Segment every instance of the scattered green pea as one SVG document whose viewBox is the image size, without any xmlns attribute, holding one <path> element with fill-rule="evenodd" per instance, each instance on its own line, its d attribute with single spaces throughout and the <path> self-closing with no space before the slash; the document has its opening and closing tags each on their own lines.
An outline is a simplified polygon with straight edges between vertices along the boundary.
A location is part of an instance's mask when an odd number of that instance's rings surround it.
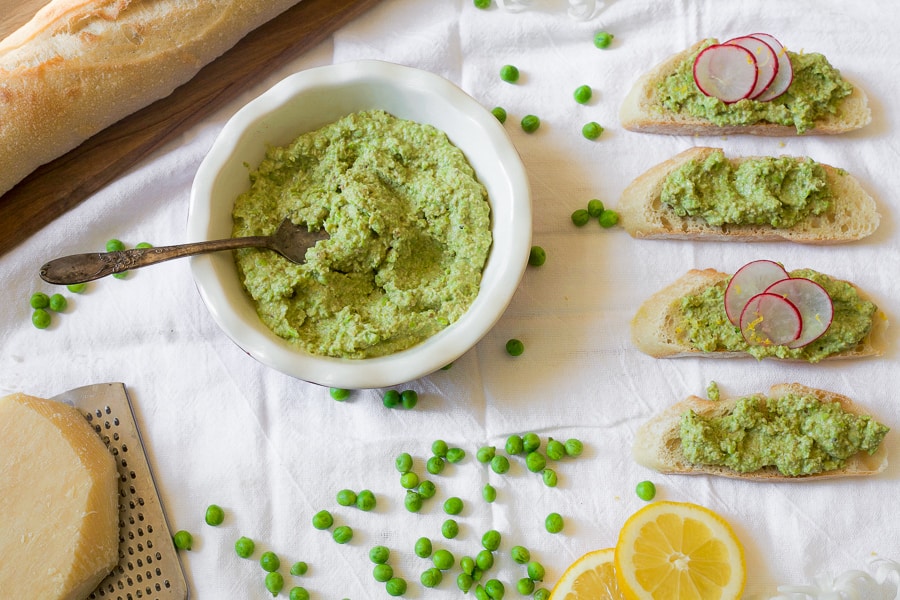
<svg viewBox="0 0 900 600">
<path fill-rule="evenodd" d="M 477 450 L 476 457 L 477 460 L 482 463 L 490 463 L 493 458 L 494 458 L 496 450 L 495 446 L 482 446 Z"/>
<path fill-rule="evenodd" d="M 617 212 L 612 210 L 607 209 L 602 212 L 599 218 L 599 222 L 601 226 L 605 228 L 609 228 L 613 227 L 618 224 L 619 216 Z"/>
<path fill-rule="evenodd" d="M 49 308 L 56 312 L 63 312 L 67 307 L 68 302 L 66 298 L 61 294 L 57 293 L 50 296 L 49 301 Z"/>
<path fill-rule="evenodd" d="M 122 271 L 120 272 L 114 273 L 113 272 L 112 277 L 118 279 L 124 279 L 128 277 L 129 273 L 128 271 Z"/>
<path fill-rule="evenodd" d="M 351 506 L 356 504 L 358 496 L 353 490 L 347 489 L 343 489 L 336 493 L 336 502 L 341 506 Z"/>
<path fill-rule="evenodd" d="M 498 474 L 504 474 L 508 472 L 510 467 L 510 463 L 507 457 L 500 455 L 496 455 L 491 461 L 491 467 L 494 472 Z"/>
<path fill-rule="evenodd" d="M 526 458 L 526 466 L 529 471 L 536 473 L 543 471 L 546 466 L 546 459 L 544 455 L 538 451 L 533 451 L 528 454 Z"/>
<path fill-rule="evenodd" d="M 401 401 L 401 397 L 400 393 L 396 390 L 386 390 L 383 395 L 382 401 L 384 406 L 388 408 L 393 408 L 398 407 Z"/>
<path fill-rule="evenodd" d="M 600 137 L 604 130 L 604 128 L 598 123 L 594 121 L 591 121 L 582 126 L 582 133 L 583 137 L 589 140 L 594 140 Z"/>
<path fill-rule="evenodd" d="M 592 94 L 592 88 L 588 85 L 581 85 L 575 89 L 573 95 L 576 102 L 580 104 L 585 104 L 591 100 Z"/>
<path fill-rule="evenodd" d="M 489 596 L 483 586 L 480 584 L 476 586 L 474 595 L 476 600 L 491 600 Z"/>
<path fill-rule="evenodd" d="M 310 596 L 309 592 L 304 588 L 299 586 L 295 586 L 290 590 L 289 595 L 289 600 L 309 600 Z"/>
<path fill-rule="evenodd" d="M 73 293 L 79 294 L 84 292 L 87 287 L 87 283 L 78 283 L 76 284 L 69 284 L 66 286 L 68 290 Z"/>
<path fill-rule="evenodd" d="M 282 591 L 284 584 L 284 580 L 282 575 L 277 572 L 269 572 L 265 578 L 265 585 L 267 590 L 271 593 L 273 597 L 277 596 Z"/>
<path fill-rule="evenodd" d="M 330 528 L 334 523 L 333 517 L 329 511 L 323 509 L 315 514 L 312 519 L 312 524 L 316 529 L 323 530 Z"/>
<path fill-rule="evenodd" d="M 545 518 L 545 529 L 550 533 L 560 533 L 564 527 L 564 519 L 559 513 L 553 512 Z"/>
<path fill-rule="evenodd" d="M 451 569 L 455 563 L 455 558 L 449 550 L 445 549 L 440 549 L 435 551 L 432 557 L 432 561 L 435 567 L 442 571 Z"/>
<path fill-rule="evenodd" d="M 572 221 L 575 225 L 580 227 L 586 224 L 590 220 L 590 216 L 588 211 L 584 209 L 577 209 L 572 213 L 571 218 Z"/>
<path fill-rule="evenodd" d="M 36 292 L 31 295 L 29 302 L 32 308 L 37 309 L 44 309 L 49 307 L 50 301 L 49 297 L 46 293 L 40 292 Z"/>
<path fill-rule="evenodd" d="M 400 483 L 403 488 L 410 490 L 416 488 L 419 484 L 419 477 L 416 473 L 412 471 L 404 472 L 400 477 Z"/>
<path fill-rule="evenodd" d="M 515 455 L 519 454 L 523 452 L 524 446 L 523 441 L 521 436 L 514 434 L 507 438 L 505 446 L 505 450 L 507 454 L 511 455 Z"/>
<path fill-rule="evenodd" d="M 496 499 L 497 495 L 497 491 L 492 485 L 488 483 L 483 487 L 482 491 L 482 495 L 484 500 L 489 503 L 493 503 Z"/>
<path fill-rule="evenodd" d="M 523 131 L 527 133 L 532 133 L 538 130 L 540 126 L 540 119 L 535 115 L 530 115 L 530 114 L 523 117 L 520 124 Z"/>
<path fill-rule="evenodd" d="M 547 443 L 546 448 L 547 457 L 553 460 L 560 460 L 566 456 L 565 445 L 557 440 L 550 438 Z"/>
<path fill-rule="evenodd" d="M 373 569 L 373 578 L 377 581 L 383 583 L 389 581 L 393 576 L 393 569 L 391 565 L 384 563 L 377 563 Z"/>
<path fill-rule="evenodd" d="M 291 575 L 297 576 L 301 576 L 305 575 L 308 571 L 308 564 L 303 561 L 297 561 L 291 566 L 290 571 Z"/>
<path fill-rule="evenodd" d="M 271 572 L 277 571 L 280 567 L 280 559 L 273 551 L 265 551 L 260 558 L 260 565 L 264 571 Z"/>
<path fill-rule="evenodd" d="M 485 9 L 489 8 L 491 4 L 491 0 L 473 0 L 474 6 L 477 8 L 481 9 Z"/>
<path fill-rule="evenodd" d="M 535 591 L 532 597 L 533 600 L 549 600 L 551 593 L 550 591 L 544 588 L 540 588 Z"/>
<path fill-rule="evenodd" d="M 569 438 L 564 444 L 567 456 L 573 457 L 577 457 L 581 455 L 583 451 L 583 444 L 580 440 L 573 438 Z"/>
<path fill-rule="evenodd" d="M 471 574 L 465 572 L 461 572 L 457 577 L 456 582 L 458 589 L 464 593 L 468 593 L 474 583 L 474 580 Z"/>
<path fill-rule="evenodd" d="M 446 514 L 453 515 L 459 515 L 463 510 L 464 506 L 464 502 L 458 497 L 450 497 L 444 502 L 443 507 Z"/>
<path fill-rule="evenodd" d="M 598 218 L 602 213 L 605 208 L 602 202 L 598 199 L 591 199 L 588 203 L 587 210 L 590 217 L 594 218 Z"/>
<path fill-rule="evenodd" d="M 507 116 L 507 112 L 504 108 L 497 106 L 492 109 L 491 112 L 500 123 L 505 123 Z"/>
<path fill-rule="evenodd" d="M 433 550 L 433 546 L 431 540 L 427 537 L 420 537 L 415 543 L 414 548 L 414 552 L 418 557 L 423 558 L 427 558 L 431 556 Z"/>
<path fill-rule="evenodd" d="M 446 457 L 449 447 L 446 441 L 439 439 L 432 442 L 431 449 L 434 456 L 442 457 Z"/>
<path fill-rule="evenodd" d="M 499 73 L 502 80 L 509 83 L 514 83 L 518 81 L 520 74 L 518 68 L 512 65 L 507 64 L 502 66 Z"/>
<path fill-rule="evenodd" d="M 413 459 L 411 455 L 406 452 L 401 452 L 395 459 L 395 467 L 401 474 L 406 473 L 411 471 L 413 466 Z"/>
<path fill-rule="evenodd" d="M 40 308 L 34 310 L 32 314 L 32 324 L 38 329 L 45 329 L 50 326 L 51 320 L 51 315 L 45 310 Z"/>
<path fill-rule="evenodd" d="M 476 563 L 474 559 L 470 556 L 464 556 L 460 559 L 459 564 L 460 570 L 464 573 L 471 575 L 474 573 L 476 567 Z"/>
<path fill-rule="evenodd" d="M 356 504 L 357 508 L 363 511 L 368 512 L 374 509 L 377 503 L 374 493 L 366 489 L 359 492 L 356 497 Z"/>
<path fill-rule="evenodd" d="M 193 538 L 191 534 L 184 530 L 180 530 L 174 534 L 173 539 L 174 544 L 178 549 L 190 551 L 193 543 Z"/>
<path fill-rule="evenodd" d="M 418 395 L 416 391 L 411 389 L 409 390 L 404 390 L 401 394 L 401 404 L 404 409 L 413 409 L 417 405 L 418 399 Z"/>
<path fill-rule="evenodd" d="M 386 591 L 391 596 L 401 596 L 407 592 L 407 583 L 404 578 L 394 577 L 386 582 Z"/>
<path fill-rule="evenodd" d="M 422 496 L 418 492 L 408 489 L 404 500 L 404 504 L 406 508 L 409 512 L 419 512 L 422 507 Z"/>
<path fill-rule="evenodd" d="M 141 242 L 135 245 L 136 250 L 137 249 L 148 249 L 153 248 L 153 245 L 147 242 Z"/>
<path fill-rule="evenodd" d="M 649 481 L 642 481 L 636 485 L 636 493 L 639 498 L 645 501 L 650 501 L 655 497 L 656 493 L 655 483 Z"/>
<path fill-rule="evenodd" d="M 434 567 L 424 570 L 420 576 L 420 581 L 425 588 L 433 588 L 440 584 L 443 576 L 441 571 Z"/>
<path fill-rule="evenodd" d="M 255 549 L 255 544 L 252 539 L 245 537 L 240 537 L 235 543 L 235 551 L 238 556 L 242 558 L 249 558 L 253 553 Z"/>
<path fill-rule="evenodd" d="M 535 581 L 543 581 L 545 574 L 545 569 L 542 564 L 536 561 L 532 561 L 527 564 L 526 569 L 527 574 L 529 578 Z"/>
<path fill-rule="evenodd" d="M 509 355 L 514 357 L 519 356 L 524 352 L 524 344 L 519 340 L 514 338 L 507 341 L 506 346 L 506 350 Z"/>
<path fill-rule="evenodd" d="M 208 507 L 205 514 L 205 522 L 211 526 L 217 526 L 222 524 L 224 520 L 224 510 L 219 506 L 211 503 Z"/>
<path fill-rule="evenodd" d="M 333 532 L 332 536 L 335 542 L 339 544 L 345 544 L 352 540 L 353 535 L 353 531 L 351 527 L 346 525 L 337 527 Z"/>
<path fill-rule="evenodd" d="M 449 539 L 453 539 L 457 537 L 459 533 L 459 525 L 456 520 L 452 519 L 446 519 L 442 525 L 441 531 L 444 538 Z"/>
<path fill-rule="evenodd" d="M 117 239 L 111 239 L 106 242 L 105 247 L 106 252 L 114 252 L 121 251 L 125 250 L 125 246 L 123 242 Z"/>
<path fill-rule="evenodd" d="M 429 499 L 433 497 L 436 493 L 436 487 L 434 483 L 429 480 L 421 481 L 417 489 L 418 493 L 422 499 Z"/>
<path fill-rule="evenodd" d="M 459 463 L 465 458 L 466 454 L 465 450 L 461 448 L 449 448 L 446 456 L 446 460 L 451 463 Z"/>
<path fill-rule="evenodd" d="M 530 560 L 530 551 L 522 545 L 517 545 L 512 547 L 510 551 L 510 555 L 514 562 L 518 564 L 527 564 Z"/>
<path fill-rule="evenodd" d="M 535 451 L 539 449 L 541 445 L 541 441 L 539 436 L 536 433 L 530 432 L 522 435 L 523 443 L 523 448 L 526 453 L 530 453 Z"/>
<path fill-rule="evenodd" d="M 615 36 L 605 31 L 600 31 L 595 34 L 593 40 L 595 46 L 599 49 L 605 49 L 609 47 Z"/>
<path fill-rule="evenodd" d="M 369 557 L 372 562 L 376 564 L 384 564 L 390 559 L 390 549 L 382 545 L 375 545 L 369 551 Z"/>
<path fill-rule="evenodd" d="M 520 595 L 526 596 L 530 595 L 534 591 L 535 585 L 534 581 L 527 577 L 523 577 L 525 578 L 520 578 L 517 582 L 516 588 Z"/>
<path fill-rule="evenodd" d="M 342 402 L 347 400 L 351 396 L 351 391 L 347 389 L 330 387 L 329 391 L 331 398 L 337 401 Z"/>
<path fill-rule="evenodd" d="M 505 591 L 505 587 L 503 583 L 496 579 L 491 579 L 486 582 L 484 587 L 489 597 L 493 600 L 500 600 L 504 597 Z"/>
<path fill-rule="evenodd" d="M 495 561 L 494 556 L 492 551 L 486 549 L 479 551 L 475 558 L 475 563 L 477 567 L 483 571 L 486 571 L 493 567 Z"/>
<path fill-rule="evenodd" d="M 482 537 L 482 545 L 484 549 L 491 551 L 495 551 L 499 548 L 501 541 L 501 534 L 496 530 L 488 530 Z"/>
<path fill-rule="evenodd" d="M 443 457 L 437 456 L 431 456 L 426 463 L 426 470 L 431 474 L 435 475 L 440 474 L 444 470 L 445 466 L 445 461 Z"/>
<path fill-rule="evenodd" d="M 530 266 L 538 267 L 543 265 L 546 261 L 546 251 L 540 246 L 533 246 L 530 250 L 528 262 Z"/>
<path fill-rule="evenodd" d="M 555 470 L 549 468 L 545 468 L 542 472 L 542 479 L 544 483 L 547 487 L 556 487 L 558 483 L 558 476 Z"/>
</svg>

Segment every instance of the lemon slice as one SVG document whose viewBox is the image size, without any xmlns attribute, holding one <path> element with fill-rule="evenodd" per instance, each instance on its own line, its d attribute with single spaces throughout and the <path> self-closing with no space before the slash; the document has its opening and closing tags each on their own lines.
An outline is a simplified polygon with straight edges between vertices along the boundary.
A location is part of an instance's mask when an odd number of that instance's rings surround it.
<svg viewBox="0 0 900 600">
<path fill-rule="evenodd" d="M 732 529 L 724 519 L 709 509 L 695 504 L 662 501 L 650 504 L 632 515 L 622 527 L 615 551 L 615 567 L 620 587 L 628 598 L 655 600 L 724 600 L 740 598 L 746 581 L 746 570 L 743 549 Z"/>
<path fill-rule="evenodd" d="M 590 552 L 582 556 L 568 567 L 552 590 L 549 600 L 625 600 L 625 596 L 621 593 L 616 577 L 614 561 L 614 548 L 608 548 Z"/>
</svg>

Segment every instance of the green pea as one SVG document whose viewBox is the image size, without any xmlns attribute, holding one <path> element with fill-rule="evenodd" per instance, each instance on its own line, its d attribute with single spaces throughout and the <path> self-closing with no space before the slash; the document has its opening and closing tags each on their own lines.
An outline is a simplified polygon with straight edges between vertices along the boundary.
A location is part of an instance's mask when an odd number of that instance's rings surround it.
<svg viewBox="0 0 900 600">
<path fill-rule="evenodd" d="M 408 489 L 404 500 L 404 504 L 406 508 L 409 512 L 419 512 L 422 507 L 422 496 L 418 492 Z"/>
<path fill-rule="evenodd" d="M 255 547 L 253 540 L 247 537 L 240 537 L 235 543 L 235 551 L 238 556 L 242 558 L 249 558 L 253 554 Z"/>
<path fill-rule="evenodd" d="M 174 534 L 173 539 L 174 544 L 176 548 L 189 551 L 192 547 L 193 542 L 193 538 L 191 534 L 184 530 L 180 530 Z"/>
<path fill-rule="evenodd" d="M 483 446 L 478 449 L 476 454 L 476 458 L 479 462 L 484 463 L 490 463 L 493 458 L 494 458 L 496 450 L 495 446 Z"/>
<path fill-rule="evenodd" d="M 535 591 L 533 597 L 532 595 L 533 600 L 549 600 L 551 593 L 550 591 L 544 588 L 540 588 Z"/>
<path fill-rule="evenodd" d="M 556 487 L 558 483 L 558 476 L 554 469 L 545 468 L 542 472 L 542 479 L 544 484 L 548 487 Z"/>
<path fill-rule="evenodd" d="M 546 251 L 542 247 L 538 246 L 532 246 L 529 255 L 528 264 L 531 266 L 538 267 L 543 265 L 546 261 Z"/>
<path fill-rule="evenodd" d="M 413 471 L 403 473 L 400 477 L 400 483 L 402 487 L 409 490 L 417 487 L 419 483 L 419 476 Z"/>
<path fill-rule="evenodd" d="M 591 100 L 592 94 L 592 88 L 588 85 L 581 85 L 575 89 L 573 95 L 576 102 L 580 104 L 585 104 Z"/>
<path fill-rule="evenodd" d="M 533 451 L 528 454 L 526 458 L 526 466 L 529 471 L 536 473 L 540 472 L 546 467 L 546 459 L 543 454 L 538 451 Z"/>
<path fill-rule="evenodd" d="M 479 584 L 475 589 L 475 596 L 476 600 L 491 600 L 489 596 L 483 586 Z"/>
<path fill-rule="evenodd" d="M 523 117 L 520 124 L 524 132 L 528 133 L 532 133 L 538 130 L 540 126 L 540 119 L 535 115 L 530 115 L 530 114 Z"/>
<path fill-rule="evenodd" d="M 124 250 L 125 246 L 123 242 L 117 239 L 111 239 L 106 242 L 105 247 L 106 252 L 115 252 Z"/>
<path fill-rule="evenodd" d="M 383 395 L 382 401 L 384 406 L 388 408 L 394 408 L 398 406 L 401 401 L 401 397 L 400 393 L 396 390 L 386 390 Z"/>
<path fill-rule="evenodd" d="M 477 8 L 481 9 L 485 9 L 489 8 L 491 4 L 491 0 L 473 0 L 474 6 Z"/>
<path fill-rule="evenodd" d="M 295 576 L 301 576 L 305 575 L 308 571 L 308 564 L 303 561 L 298 561 L 292 564 L 290 569 L 290 573 Z"/>
<path fill-rule="evenodd" d="M 526 453 L 530 453 L 535 451 L 539 449 L 541 445 L 541 439 L 536 433 L 530 432 L 523 435 L 523 448 Z"/>
<path fill-rule="evenodd" d="M 543 581 L 545 574 L 545 569 L 541 563 L 534 561 L 532 561 L 527 564 L 526 569 L 527 574 L 529 578 L 535 581 Z"/>
<path fill-rule="evenodd" d="M 346 525 L 337 527 L 333 532 L 332 536 L 335 542 L 339 544 L 345 544 L 352 540 L 353 535 L 353 531 L 351 527 Z"/>
<path fill-rule="evenodd" d="M 495 561 L 494 556 L 492 551 L 486 549 L 479 551 L 475 558 L 475 562 L 478 568 L 479 568 L 483 571 L 487 571 L 493 566 Z"/>
<path fill-rule="evenodd" d="M 464 593 L 468 593 L 474 583 L 474 580 L 471 574 L 465 572 L 461 572 L 457 577 L 456 582 L 458 589 Z"/>
<path fill-rule="evenodd" d="M 87 287 L 87 283 L 77 283 L 75 284 L 70 284 L 66 286 L 68 290 L 73 293 L 79 294 L 84 292 Z"/>
<path fill-rule="evenodd" d="M 493 503 L 496 499 L 497 495 L 497 491 L 492 485 L 488 483 L 483 487 L 482 491 L 482 495 L 484 500 L 489 503 Z"/>
<path fill-rule="evenodd" d="M 309 600 L 310 596 L 309 592 L 304 588 L 299 586 L 295 586 L 290 590 L 289 595 L 289 600 Z"/>
<path fill-rule="evenodd" d="M 49 308 L 56 312 L 63 312 L 67 307 L 67 299 L 61 294 L 57 293 L 50 296 L 49 301 Z"/>
<path fill-rule="evenodd" d="M 512 547 L 510 551 L 510 555 L 514 562 L 518 564 L 527 564 L 530 559 L 530 553 L 528 549 L 520 545 L 517 545 Z"/>
<path fill-rule="evenodd" d="M 521 436 L 515 434 L 508 437 L 505 444 L 505 450 L 507 454 L 512 455 L 516 455 L 522 453 L 523 449 L 523 442 Z"/>
<path fill-rule="evenodd" d="M 494 472 L 498 474 L 504 474 L 508 472 L 510 467 L 509 461 L 506 456 L 500 455 L 496 455 L 491 461 L 491 467 Z"/>
<path fill-rule="evenodd" d="M 490 598 L 494 600 L 498 600 L 502 599 L 505 593 L 505 587 L 503 583 L 496 579 L 490 579 L 485 584 L 485 590 Z"/>
<path fill-rule="evenodd" d="M 29 302 L 31 307 L 35 309 L 44 309 L 49 307 L 50 301 L 49 296 L 42 292 L 34 292 L 30 298 Z"/>
<path fill-rule="evenodd" d="M 443 507 L 446 514 L 453 515 L 459 515 L 463 511 L 464 505 L 463 501 L 458 497 L 450 497 L 445 501 Z"/>
<path fill-rule="evenodd" d="M 404 390 L 401 394 L 401 404 L 403 408 L 408 410 L 413 408 L 417 405 L 418 399 L 418 395 L 416 391 L 411 389 L 409 390 Z"/>
<path fill-rule="evenodd" d="M 548 515 L 545 520 L 545 528 L 548 532 L 553 534 L 561 532 L 564 527 L 564 520 L 562 516 L 558 513 L 553 512 Z"/>
<path fill-rule="evenodd" d="M 482 544 L 483 548 L 489 551 L 495 551 L 499 548 L 501 541 L 501 534 L 496 530 L 488 530 L 482 537 Z"/>
<path fill-rule="evenodd" d="M 356 497 L 356 505 L 358 509 L 367 512 L 373 510 L 376 506 L 377 501 L 374 493 L 366 489 L 359 492 Z"/>
<path fill-rule="evenodd" d="M 507 116 L 507 112 L 504 108 L 497 106 L 492 109 L 491 112 L 500 123 L 505 123 Z"/>
<path fill-rule="evenodd" d="M 418 557 L 422 558 L 426 558 L 430 557 L 432 553 L 433 547 L 431 540 L 427 537 L 420 537 L 415 543 L 414 548 L 414 552 Z"/>
<path fill-rule="evenodd" d="M 527 596 L 531 594 L 534 591 L 535 585 L 534 581 L 527 577 L 523 577 L 517 581 L 517 590 L 520 595 Z"/>
<path fill-rule="evenodd" d="M 465 450 L 461 448 L 449 448 L 446 455 L 446 460 L 451 463 L 459 463 L 465 458 L 466 454 Z"/>
<path fill-rule="evenodd" d="M 442 525 L 441 531 L 443 536 L 447 539 L 452 539 L 456 538 L 459 533 L 459 526 L 457 522 L 453 519 L 446 519 Z"/>
<path fill-rule="evenodd" d="M 49 313 L 45 310 L 40 308 L 34 310 L 32 314 L 32 325 L 38 329 L 46 329 L 51 323 L 51 317 Z"/>
<path fill-rule="evenodd" d="M 375 565 L 373 569 L 373 578 L 377 581 L 383 583 L 389 581 L 393 576 L 393 568 L 388 564 L 384 563 L 380 563 Z"/>
<path fill-rule="evenodd" d="M 420 576 L 420 581 L 425 588 L 433 588 L 440 584 L 443 576 L 441 571 L 438 569 L 433 567 L 424 571 Z"/>
<path fill-rule="evenodd" d="M 455 558 L 449 550 L 445 549 L 439 549 L 432 555 L 432 561 L 435 567 L 443 571 L 451 569 L 455 563 Z"/>
<path fill-rule="evenodd" d="M 407 590 L 407 583 L 404 578 L 394 577 L 386 582 L 386 591 L 391 596 L 401 596 L 405 594 Z"/>
<path fill-rule="evenodd" d="M 546 448 L 547 457 L 553 460 L 560 460 L 566 456 L 565 445 L 557 440 L 550 438 L 547 443 Z"/>
<path fill-rule="evenodd" d="M 417 491 L 422 499 L 429 499 L 433 497 L 436 493 L 436 487 L 434 483 L 428 480 L 420 481 Z"/>
<path fill-rule="evenodd" d="M 564 443 L 567 456 L 573 457 L 577 457 L 581 455 L 583 451 L 583 443 L 579 440 L 574 438 L 570 438 Z"/>
<path fill-rule="evenodd" d="M 500 70 L 500 78 L 504 81 L 510 83 L 515 83 L 519 78 L 520 74 L 518 68 L 512 65 L 507 64 L 502 66 Z"/>
<path fill-rule="evenodd" d="M 128 271 L 123 271 L 121 272 L 114 273 L 113 272 L 112 277 L 118 279 L 124 279 L 128 277 L 129 273 Z"/>
<path fill-rule="evenodd" d="M 372 562 L 376 564 L 384 564 L 390 559 L 390 550 L 386 546 L 380 545 L 375 545 L 369 551 L 369 557 Z"/>
<path fill-rule="evenodd" d="M 141 242 L 135 245 L 136 250 L 137 249 L 148 249 L 153 248 L 153 245 L 147 242 Z"/>
<path fill-rule="evenodd" d="M 460 570 L 464 573 L 471 575 L 473 574 L 476 567 L 475 560 L 470 556 L 463 556 L 459 562 Z"/>
<path fill-rule="evenodd" d="M 643 481 L 636 485 L 636 493 L 639 498 L 645 501 L 650 501 L 655 497 L 656 491 L 655 484 L 650 481 Z"/>
<path fill-rule="evenodd" d="M 403 452 L 396 456 L 395 463 L 395 467 L 401 474 L 406 473 L 411 471 L 413 466 L 413 460 L 410 454 L 406 452 Z"/>
<path fill-rule="evenodd" d="M 205 522 L 211 526 L 217 526 L 222 524 L 224 520 L 224 511 L 220 506 L 213 504 L 207 507 L 205 515 Z"/>
<path fill-rule="evenodd" d="M 329 511 L 323 509 L 315 514 L 312 519 L 312 524 L 316 529 L 323 530 L 330 528 L 334 523 L 333 517 Z"/>
<path fill-rule="evenodd" d="M 347 489 L 341 489 L 336 495 L 336 502 L 341 506 L 351 506 L 356 504 L 358 496 L 353 490 Z"/>
<path fill-rule="evenodd" d="M 446 441 L 439 439 L 432 442 L 431 448 L 432 452 L 435 456 L 442 457 L 446 457 L 449 447 Z"/>
<path fill-rule="evenodd" d="M 439 474 L 443 471 L 445 466 L 445 461 L 443 457 L 437 456 L 433 456 L 428 459 L 426 466 L 426 470 L 431 474 L 435 475 Z"/>
<path fill-rule="evenodd" d="M 594 140 L 600 137 L 604 130 L 604 129 L 598 122 L 591 121 L 582 126 L 582 133 L 583 137 L 590 140 Z"/>
<path fill-rule="evenodd" d="M 618 224 L 619 216 L 617 212 L 612 210 L 607 209 L 602 212 L 599 218 L 599 222 L 601 226 L 605 228 L 609 228 L 613 227 Z"/>
<path fill-rule="evenodd" d="M 514 338 L 509 340 L 508 340 L 505 347 L 508 354 L 515 357 L 521 355 L 524 351 L 524 344 L 519 340 Z"/>
<path fill-rule="evenodd" d="M 269 572 L 265 578 L 265 585 L 267 590 L 271 593 L 273 597 L 277 596 L 283 588 L 284 584 L 283 576 L 277 572 Z"/>
<path fill-rule="evenodd" d="M 331 398 L 337 401 L 342 402 L 347 400 L 351 396 L 351 391 L 347 389 L 340 388 L 336 388 L 332 387 L 329 391 Z"/>
<path fill-rule="evenodd" d="M 268 551 L 262 554 L 259 562 L 262 569 L 268 572 L 272 572 L 277 571 L 280 567 L 280 559 L 274 552 Z"/>
<path fill-rule="evenodd" d="M 583 226 L 590 220 L 590 216 L 587 210 L 583 209 L 577 209 L 572 213 L 571 218 L 572 222 L 577 226 Z"/>
<path fill-rule="evenodd" d="M 591 199 L 588 203 L 588 208 L 587 208 L 589 216 L 593 218 L 598 218 L 604 210 L 604 206 L 602 202 L 598 199 Z"/>
<path fill-rule="evenodd" d="M 604 49 L 608 48 L 611 44 L 613 40 L 614 36 L 606 31 L 600 31 L 595 34 L 593 40 L 595 47 L 600 49 Z"/>
</svg>

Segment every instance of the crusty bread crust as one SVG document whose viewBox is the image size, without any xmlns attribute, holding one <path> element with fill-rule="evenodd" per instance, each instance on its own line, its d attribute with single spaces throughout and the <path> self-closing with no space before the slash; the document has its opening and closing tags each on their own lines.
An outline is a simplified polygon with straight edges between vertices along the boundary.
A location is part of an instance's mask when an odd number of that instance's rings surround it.
<svg viewBox="0 0 900 600">
<path fill-rule="evenodd" d="M 663 473 L 682 474 L 705 474 L 756 481 L 802 481 L 854 476 L 874 475 L 887 467 L 887 448 L 883 442 L 872 456 L 865 452 L 860 452 L 848 459 L 846 464 L 842 469 L 802 476 L 785 476 L 772 466 L 750 473 L 742 473 L 719 465 L 697 465 L 687 462 L 682 452 L 679 432 L 681 416 L 690 409 L 702 416 L 721 416 L 729 414 L 735 406 L 736 398 L 711 401 L 694 396 L 690 397 L 671 406 L 641 426 L 636 432 L 632 450 L 637 463 Z M 806 395 L 811 394 L 826 403 L 839 402 L 844 411 L 859 415 L 865 414 L 863 410 L 846 396 L 793 383 L 789 384 L 777 384 L 770 389 L 769 397 L 778 398 L 789 394 Z"/>
<path fill-rule="evenodd" d="M 704 352 L 691 347 L 683 341 L 677 329 L 680 298 L 699 293 L 708 287 L 725 281 L 730 275 L 713 269 L 698 270 L 693 269 L 646 300 L 638 310 L 631 323 L 632 342 L 640 351 L 657 358 L 698 357 L 723 358 L 740 358 L 751 357 L 750 353 L 721 351 Z M 883 352 L 884 334 L 889 322 L 882 312 L 878 311 L 874 317 L 873 326 L 868 335 L 853 349 L 829 356 L 823 360 L 836 360 L 880 356 Z M 863 291 L 854 286 L 861 299 L 866 297 Z M 797 361 L 802 359 L 781 359 L 773 357 L 774 360 Z"/>
<path fill-rule="evenodd" d="M 790 241 L 801 243 L 822 245 L 844 243 L 859 240 L 872 234 L 881 222 L 875 201 L 862 187 L 858 180 L 843 170 L 823 164 L 828 185 L 832 193 L 832 208 L 822 215 L 812 216 L 790 228 L 780 229 L 767 225 L 734 225 L 710 226 L 700 218 L 680 217 L 670 208 L 662 203 L 660 198 L 665 178 L 680 166 L 693 160 L 702 161 L 718 149 L 706 147 L 693 147 L 653 167 L 635 179 L 623 192 L 617 205 L 621 225 L 632 237 L 648 239 L 675 239 L 752 242 L 763 241 Z M 755 157 L 728 158 L 735 165 Z"/>
<path fill-rule="evenodd" d="M 249 32 L 298 2 L 294 0 L 52 0 L 22 27 L 0 42 L 0 172 L 0 194 L 4 193 L 35 168 L 67 152 L 97 132 L 158 99 L 169 95 L 175 88 L 191 79 L 199 69 L 226 51 Z"/>
<path fill-rule="evenodd" d="M 624 100 L 619 113 L 620 123 L 625 129 L 636 132 L 676 135 L 718 135 L 745 134 L 763 136 L 799 136 L 795 127 L 771 123 L 762 123 L 747 125 L 718 126 L 706 120 L 665 110 L 657 100 L 657 83 L 672 73 L 683 60 L 701 47 L 705 40 L 701 40 L 683 51 L 671 56 L 641 76 L 635 83 Z M 871 122 L 871 112 L 865 92 L 858 85 L 853 85 L 853 92 L 841 102 L 836 112 L 825 116 L 802 135 L 833 135 L 860 129 Z"/>
</svg>

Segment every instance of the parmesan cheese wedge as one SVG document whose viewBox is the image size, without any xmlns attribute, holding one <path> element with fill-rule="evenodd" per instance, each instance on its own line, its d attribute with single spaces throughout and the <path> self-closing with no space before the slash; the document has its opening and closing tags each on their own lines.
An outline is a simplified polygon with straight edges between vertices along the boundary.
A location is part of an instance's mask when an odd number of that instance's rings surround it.
<svg viewBox="0 0 900 600">
<path fill-rule="evenodd" d="M 3 523 L 0 533 L 0 598 L 41 598 L 45 600 L 84 600 L 118 563 L 118 530 L 117 474 L 115 461 L 103 442 L 78 410 L 62 403 L 21 394 L 0 397 L 0 513 Z"/>
</svg>

